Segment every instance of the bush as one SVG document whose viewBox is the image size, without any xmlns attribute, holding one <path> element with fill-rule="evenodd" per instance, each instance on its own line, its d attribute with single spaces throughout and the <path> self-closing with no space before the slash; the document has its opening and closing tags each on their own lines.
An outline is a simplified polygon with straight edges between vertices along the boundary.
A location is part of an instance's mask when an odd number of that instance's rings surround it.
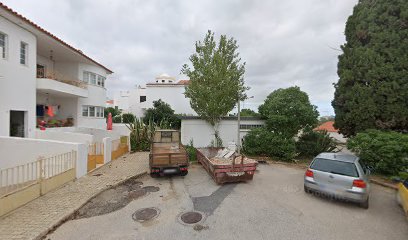
<svg viewBox="0 0 408 240">
<path fill-rule="evenodd" d="M 406 171 L 408 167 L 408 134 L 399 133 L 390 131 L 368 130 L 367 131 L 359 133 L 348 141 L 347 147 L 358 155 L 365 164 L 373 168 L 374 171 L 381 174 L 390 175 L 398 174 L 400 172 Z"/>
<path fill-rule="evenodd" d="M 146 124 L 141 120 L 136 118 L 135 121 L 127 124 L 126 125 L 131 132 L 130 134 L 130 138 L 131 150 L 134 151 L 146 151 L 150 150 L 150 145 L 151 143 L 156 129 L 156 125 L 151 121 L 150 120 L 148 124 Z"/>
<path fill-rule="evenodd" d="M 303 156 L 313 157 L 317 155 L 322 152 L 331 152 L 336 149 L 336 141 L 328 135 L 327 131 L 320 131 L 306 130 L 300 137 L 296 144 L 296 149 L 299 154 Z"/>
<path fill-rule="evenodd" d="M 131 113 L 126 113 L 122 114 L 122 123 L 133 123 L 135 120 L 135 115 L 134 115 Z"/>
<path fill-rule="evenodd" d="M 191 140 L 189 144 L 185 146 L 189 159 L 190 162 L 196 162 L 197 160 L 197 154 L 196 149 L 193 145 L 193 140 Z"/>
<path fill-rule="evenodd" d="M 112 117 L 112 122 L 115 123 L 121 123 L 122 121 L 122 119 L 120 115 L 115 115 L 117 116 Z"/>
<path fill-rule="evenodd" d="M 296 154 L 295 147 L 295 141 L 291 138 L 287 138 L 283 136 L 269 131 L 265 128 L 255 128 L 250 131 L 244 138 L 243 145 L 243 152 L 250 155 L 265 155 L 271 157 L 276 157 L 285 160 L 290 160 L 294 158 Z"/>
</svg>

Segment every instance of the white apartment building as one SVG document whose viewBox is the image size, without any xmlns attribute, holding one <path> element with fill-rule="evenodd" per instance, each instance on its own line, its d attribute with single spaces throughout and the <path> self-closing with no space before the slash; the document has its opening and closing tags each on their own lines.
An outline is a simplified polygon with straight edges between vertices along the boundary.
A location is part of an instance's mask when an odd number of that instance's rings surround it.
<svg viewBox="0 0 408 240">
<path fill-rule="evenodd" d="M 34 137 L 34 132 L 40 121 L 44 121 L 48 127 L 56 127 L 67 126 L 82 127 L 105 128 L 104 110 L 106 99 L 106 91 L 105 84 L 106 78 L 112 71 L 50 33 L 6 6 L 0 3 L 0 136 Z"/>
<path fill-rule="evenodd" d="M 114 105 L 116 106 L 124 112 L 130 112 L 134 114 L 138 117 L 143 117 L 147 109 L 153 107 L 153 102 L 160 99 L 169 104 L 176 114 L 196 115 L 195 111 L 191 108 L 189 100 L 184 94 L 186 85 L 190 82 L 187 80 L 181 80 L 177 81 L 175 78 L 166 74 L 158 75 L 153 82 L 147 83 L 145 87 L 139 86 L 128 91 L 122 91 L 114 96 Z"/>
</svg>

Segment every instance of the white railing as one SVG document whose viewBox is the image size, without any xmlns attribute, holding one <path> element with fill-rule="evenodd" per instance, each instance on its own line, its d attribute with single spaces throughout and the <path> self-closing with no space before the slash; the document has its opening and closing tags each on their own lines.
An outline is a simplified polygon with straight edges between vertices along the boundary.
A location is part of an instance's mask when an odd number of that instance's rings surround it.
<svg viewBox="0 0 408 240">
<path fill-rule="evenodd" d="M 65 172 L 75 168 L 76 158 L 76 151 L 72 151 L 66 153 L 60 154 L 45 158 L 46 157 L 40 157 L 37 161 L 31 162 L 13 167 L 4 169 L 0 169 L 0 197 L 4 196 L 28 186 L 35 184 L 43 180 L 43 179 L 47 179 Z"/>
<path fill-rule="evenodd" d="M 104 144 L 100 142 L 96 142 L 96 143 L 89 144 L 88 150 L 88 154 L 91 155 L 103 155 L 104 151 Z"/>
<path fill-rule="evenodd" d="M 119 139 L 115 139 L 117 140 L 112 140 L 112 151 L 114 151 L 118 150 L 121 143 L 121 140 Z"/>
</svg>

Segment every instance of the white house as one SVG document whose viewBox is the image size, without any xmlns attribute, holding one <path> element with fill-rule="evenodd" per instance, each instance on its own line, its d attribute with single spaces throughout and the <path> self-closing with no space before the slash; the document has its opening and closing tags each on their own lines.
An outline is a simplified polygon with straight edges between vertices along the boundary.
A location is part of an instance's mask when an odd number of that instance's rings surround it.
<svg viewBox="0 0 408 240">
<path fill-rule="evenodd" d="M 192 141 L 195 147 L 208 147 L 214 139 L 214 129 L 209 123 L 197 116 L 182 116 L 181 119 L 181 140 L 182 144 L 187 145 Z M 219 135 L 221 138 L 225 147 L 229 142 L 237 142 L 238 127 L 237 118 L 236 116 L 231 116 L 227 117 L 223 117 L 218 126 Z M 266 123 L 262 119 L 255 117 L 241 117 L 240 126 L 240 135 L 241 141 L 251 128 L 261 127 Z"/>
<path fill-rule="evenodd" d="M 114 104 L 116 106 L 124 112 L 130 112 L 134 114 L 138 117 L 142 117 L 147 109 L 153 107 L 153 102 L 160 99 L 169 104 L 175 112 L 177 114 L 196 115 L 195 111 L 191 108 L 188 97 L 187 99 L 184 94 L 186 85 L 190 82 L 187 80 L 180 80 L 178 81 L 174 78 L 166 74 L 161 74 L 155 78 L 154 82 L 147 83 L 145 87 L 139 86 L 128 91 L 122 91 L 115 95 Z"/>
<path fill-rule="evenodd" d="M 50 126 L 66 126 L 104 128 L 106 123 L 103 115 L 106 98 L 106 91 L 105 84 L 106 78 L 112 71 L 42 28 L 6 6 L 0 3 L 0 136 L 34 137 L 34 131 L 40 121 L 44 121 Z"/>
</svg>

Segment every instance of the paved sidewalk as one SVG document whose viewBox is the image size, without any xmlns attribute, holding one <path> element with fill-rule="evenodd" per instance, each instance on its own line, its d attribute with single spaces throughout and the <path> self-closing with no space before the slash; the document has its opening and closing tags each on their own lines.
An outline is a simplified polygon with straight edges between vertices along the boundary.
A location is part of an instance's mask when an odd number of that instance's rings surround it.
<svg viewBox="0 0 408 240">
<path fill-rule="evenodd" d="M 145 173 L 148 169 L 148 153 L 140 153 L 128 154 L 116 160 L 73 182 L 67 184 L 60 188 L 32 201 L 20 208 L 1 218 L 0 219 L 0 240 L 29 239 L 40 239 L 52 229 L 70 216 L 91 198 L 103 190 L 119 183 L 133 176 Z"/>
</svg>

